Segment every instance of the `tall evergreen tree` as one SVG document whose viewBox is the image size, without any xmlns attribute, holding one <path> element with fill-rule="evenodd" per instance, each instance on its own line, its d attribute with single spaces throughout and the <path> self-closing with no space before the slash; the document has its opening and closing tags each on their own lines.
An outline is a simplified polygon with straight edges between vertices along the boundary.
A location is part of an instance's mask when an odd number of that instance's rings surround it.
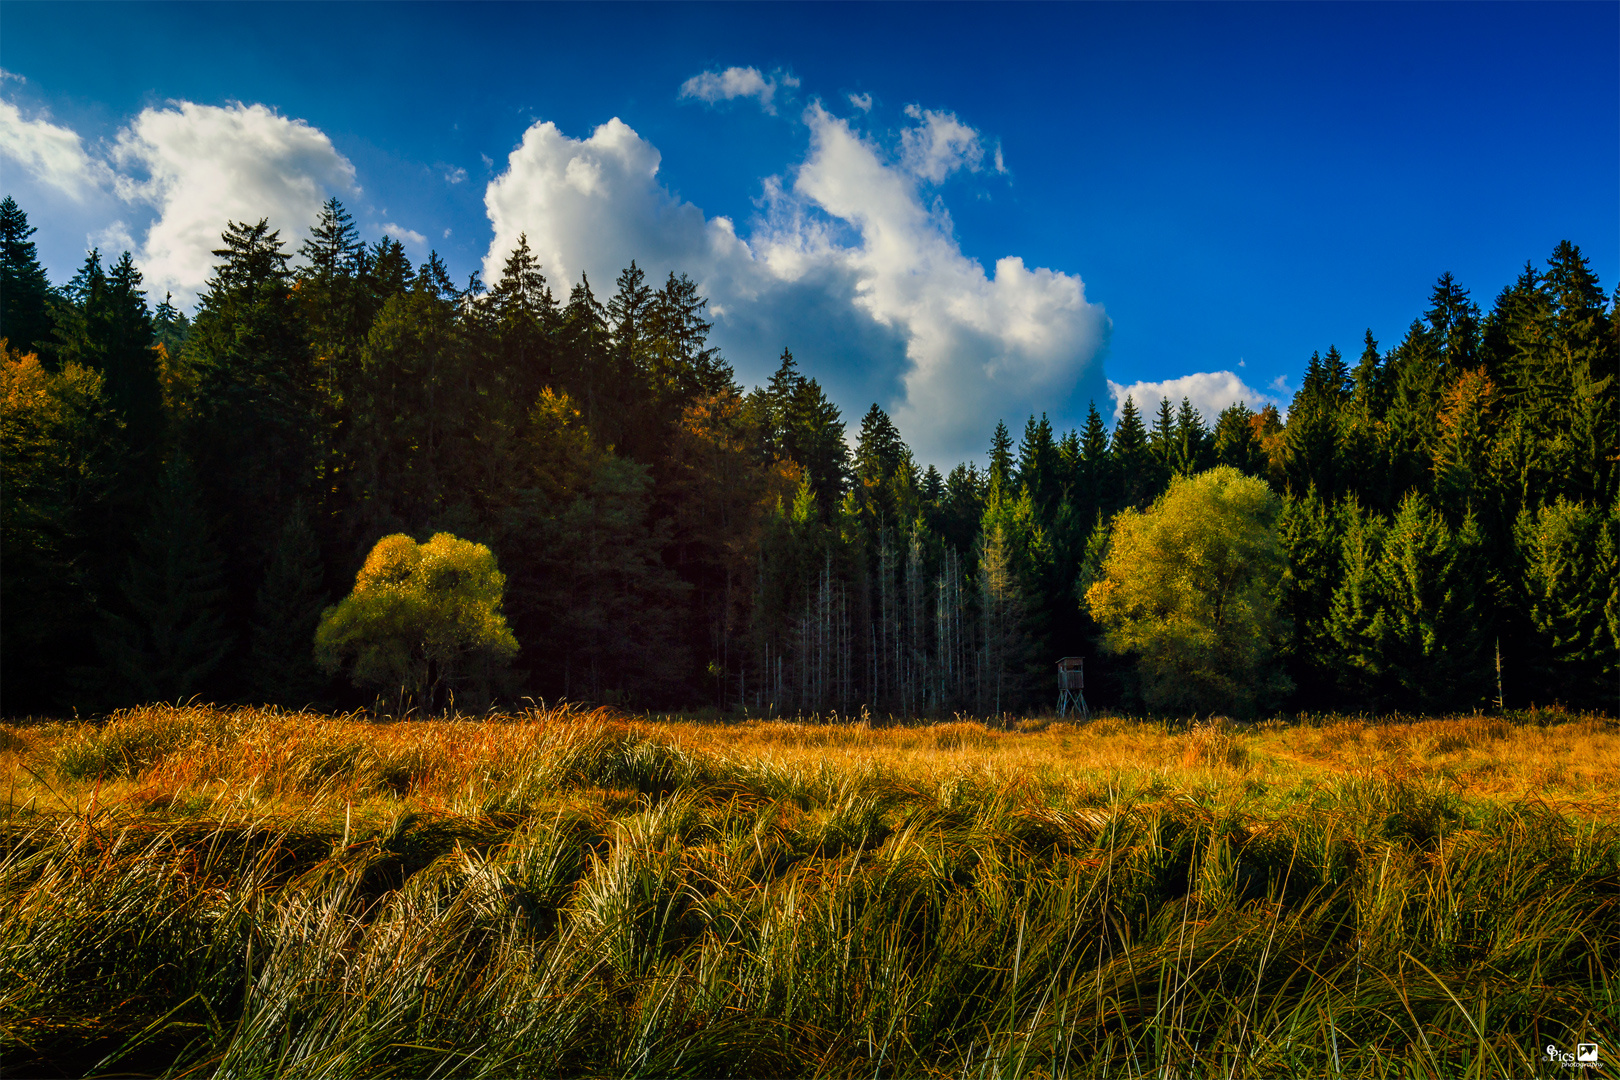
<svg viewBox="0 0 1620 1080">
<path fill-rule="evenodd" d="M 1517 602 L 1533 629 L 1527 640 L 1508 643 L 1504 661 L 1522 673 L 1511 697 L 1519 701 L 1564 702 L 1601 709 L 1613 706 L 1616 680 L 1620 673 L 1620 645 L 1614 618 L 1620 587 L 1620 515 L 1608 514 L 1560 498 L 1534 512 L 1523 510 L 1514 530 L 1522 568 L 1515 576 L 1521 584 Z"/>
<path fill-rule="evenodd" d="M 1094 403 L 1088 403 L 1087 419 L 1079 437 L 1079 471 L 1078 486 L 1080 493 L 1075 501 L 1082 518 L 1089 521 L 1099 514 L 1110 516 L 1119 508 L 1119 485 L 1114 474 L 1114 463 L 1109 444 L 1108 431 Z"/>
<path fill-rule="evenodd" d="M 1120 507 L 1144 507 L 1151 502 L 1158 490 L 1156 470 L 1148 435 L 1133 399 L 1128 397 L 1112 436 L 1111 453 L 1121 486 Z"/>
<path fill-rule="evenodd" d="M 327 600 L 319 546 L 302 503 L 296 504 L 277 538 L 265 577 L 256 596 L 252 627 L 249 678 L 250 690 L 256 700 L 295 709 L 319 700 L 328 684 L 316 667 L 313 656 L 314 634 Z"/>
<path fill-rule="evenodd" d="M 1058 449 L 1050 422 L 1043 412 L 1038 421 L 1032 414 L 1029 418 L 1018 450 L 1016 484 L 1031 493 L 1037 511 L 1044 520 L 1050 520 L 1063 494 L 1063 488 Z"/>
<path fill-rule="evenodd" d="M 223 610 L 226 594 L 222 560 L 214 544 L 191 467 L 183 457 L 175 457 L 162 473 L 148 524 L 137 539 L 136 548 L 120 586 L 125 611 L 111 616 L 102 644 L 126 701 L 180 701 L 207 689 L 209 679 L 229 651 L 231 642 Z"/>
<path fill-rule="evenodd" d="M 1212 438 L 1214 457 L 1217 463 L 1229 465 L 1248 475 L 1265 478 L 1268 461 L 1252 423 L 1255 414 L 1240 401 L 1219 413 Z"/>
<path fill-rule="evenodd" d="M 53 293 L 45 271 L 38 261 L 36 247 L 31 238 L 37 230 L 29 225 L 26 215 L 10 195 L 0 201 L 0 338 L 9 339 L 11 348 L 21 354 L 37 351 L 49 343 L 53 326 L 50 308 Z"/>
<path fill-rule="evenodd" d="M 184 404 L 180 446 L 195 464 L 205 503 L 220 524 L 230 611 L 236 613 L 231 637 L 241 637 L 266 560 L 289 510 L 296 501 L 314 502 L 321 490 L 322 435 L 320 393 L 302 306 L 292 289 L 287 256 L 279 236 L 262 220 L 254 225 L 229 223 L 216 265 L 185 346 L 184 363 L 194 372 L 195 388 Z"/>
<path fill-rule="evenodd" d="M 1003 489 L 1010 487 L 1013 480 L 1014 460 L 1012 450 L 1012 439 L 1004 421 L 998 420 L 993 436 L 989 452 L 988 480 L 992 488 Z"/>
<path fill-rule="evenodd" d="M 1362 522 L 1352 522 L 1346 534 L 1345 574 L 1333 602 L 1328 630 L 1345 652 L 1347 665 L 1368 681 L 1377 708 L 1387 710 L 1430 711 L 1473 706 L 1485 697 L 1486 681 L 1480 653 L 1487 627 L 1481 623 L 1479 533 L 1471 518 L 1454 530 L 1419 492 L 1410 492 L 1382 536 L 1375 563 L 1366 547 L 1370 531 Z"/>
</svg>

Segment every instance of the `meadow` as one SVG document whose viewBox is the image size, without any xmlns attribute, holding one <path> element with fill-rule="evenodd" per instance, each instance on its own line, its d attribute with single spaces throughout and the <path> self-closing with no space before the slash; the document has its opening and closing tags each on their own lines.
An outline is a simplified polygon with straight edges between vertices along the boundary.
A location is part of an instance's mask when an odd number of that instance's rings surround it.
<svg viewBox="0 0 1620 1080">
<path fill-rule="evenodd" d="M 250 709 L 144 707 L 97 722 L 0 724 L 0 784 L 8 791 L 0 853 L 0 1069 L 5 1075 L 352 1076 L 1530 1077 L 1571 1075 L 1542 1051 L 1591 1041 L 1620 1056 L 1620 725 L 1602 716 L 1561 712 L 1434 718 L 1299 717 L 1246 727 L 1107 718 L 876 726 L 868 722 L 652 717 L 558 707 L 476 719 L 394 722 Z"/>
</svg>

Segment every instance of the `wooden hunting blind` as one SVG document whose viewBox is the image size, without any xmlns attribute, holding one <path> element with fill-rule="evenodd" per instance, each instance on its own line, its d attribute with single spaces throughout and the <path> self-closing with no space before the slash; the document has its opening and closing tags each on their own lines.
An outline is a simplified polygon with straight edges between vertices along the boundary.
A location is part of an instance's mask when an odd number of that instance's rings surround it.
<svg viewBox="0 0 1620 1080">
<path fill-rule="evenodd" d="M 1089 720 L 1089 712 L 1084 696 L 1084 657 L 1070 656 L 1060 659 L 1057 664 L 1060 693 L 1058 705 L 1059 716 L 1065 716 L 1071 711 L 1078 711 L 1083 719 Z"/>
</svg>

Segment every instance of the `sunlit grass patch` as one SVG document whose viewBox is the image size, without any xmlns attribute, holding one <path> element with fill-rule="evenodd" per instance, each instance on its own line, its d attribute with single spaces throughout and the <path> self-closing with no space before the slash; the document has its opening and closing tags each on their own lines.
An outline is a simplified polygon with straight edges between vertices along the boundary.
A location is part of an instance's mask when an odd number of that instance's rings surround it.
<svg viewBox="0 0 1620 1080">
<path fill-rule="evenodd" d="M 130 710 L 103 724 L 0 727 L 8 802 L 0 864 L 0 1056 L 62 1072 L 477 1075 L 1345 1075 L 1543 1075 L 1538 1047 L 1620 1035 L 1620 815 L 1604 782 L 1617 735 L 1605 718 L 1310 719 L 1245 727 L 1222 721 L 895 725 L 759 721 L 697 723 L 565 709 L 486 719 L 375 723 L 362 717 L 198 708 Z"/>
</svg>

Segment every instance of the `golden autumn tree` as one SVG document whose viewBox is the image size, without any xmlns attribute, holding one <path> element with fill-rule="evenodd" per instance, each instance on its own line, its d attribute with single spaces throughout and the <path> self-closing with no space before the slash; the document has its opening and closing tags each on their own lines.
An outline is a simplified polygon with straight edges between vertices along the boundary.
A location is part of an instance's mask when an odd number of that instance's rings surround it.
<svg viewBox="0 0 1620 1080">
<path fill-rule="evenodd" d="M 1278 616 L 1274 586 L 1285 566 L 1276 526 L 1281 503 L 1264 482 L 1224 465 L 1195 476 L 1176 479 L 1148 511 L 1125 510 L 1115 521 L 1099 580 L 1085 592 L 1090 612 L 1106 631 L 1102 643 L 1110 652 L 1136 655 L 1146 705 L 1161 710 L 1251 713 L 1288 688 L 1274 664 L 1275 648 L 1284 626 Z"/>
<path fill-rule="evenodd" d="M 420 545 L 404 534 L 381 538 L 366 559 L 350 597 L 323 612 L 315 637 L 316 660 L 331 674 L 351 660 L 354 683 L 397 690 L 401 709 L 409 702 L 428 709 L 451 708 L 458 689 L 481 705 L 487 698 L 495 670 L 515 656 L 519 647 L 501 611 L 505 581 L 489 548 L 442 532 Z"/>
</svg>

